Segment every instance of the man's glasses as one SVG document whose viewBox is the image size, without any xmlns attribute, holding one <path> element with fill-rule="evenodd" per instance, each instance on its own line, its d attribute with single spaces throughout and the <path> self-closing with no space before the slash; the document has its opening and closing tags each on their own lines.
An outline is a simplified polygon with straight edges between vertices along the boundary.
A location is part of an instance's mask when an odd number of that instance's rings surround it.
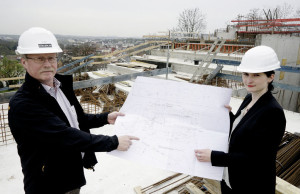
<svg viewBox="0 0 300 194">
<path fill-rule="evenodd" d="M 57 62 L 57 57 L 49 57 L 47 58 L 43 57 L 31 58 L 26 56 L 26 59 L 30 59 L 34 61 L 34 62 L 39 64 L 43 64 L 47 61 L 52 64 L 53 63 Z"/>
</svg>

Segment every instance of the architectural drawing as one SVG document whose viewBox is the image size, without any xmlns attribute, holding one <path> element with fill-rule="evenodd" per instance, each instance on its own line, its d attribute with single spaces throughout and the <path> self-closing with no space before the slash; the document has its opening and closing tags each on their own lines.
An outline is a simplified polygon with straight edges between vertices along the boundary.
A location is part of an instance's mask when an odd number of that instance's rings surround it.
<svg viewBox="0 0 300 194">
<path fill-rule="evenodd" d="M 141 139 L 134 142 L 129 151 L 125 152 L 114 151 L 109 154 L 136 162 L 150 165 L 155 167 L 196 176 L 220 180 L 222 180 L 223 168 L 219 167 L 212 167 L 210 163 L 199 163 L 194 155 L 194 150 L 207 148 L 221 150 L 227 152 L 227 146 L 229 126 L 229 115 L 228 110 L 223 106 L 229 104 L 231 93 L 231 89 L 180 82 L 150 78 L 138 77 L 121 110 L 126 116 L 118 118 L 115 127 L 117 135 L 134 135 Z"/>
</svg>

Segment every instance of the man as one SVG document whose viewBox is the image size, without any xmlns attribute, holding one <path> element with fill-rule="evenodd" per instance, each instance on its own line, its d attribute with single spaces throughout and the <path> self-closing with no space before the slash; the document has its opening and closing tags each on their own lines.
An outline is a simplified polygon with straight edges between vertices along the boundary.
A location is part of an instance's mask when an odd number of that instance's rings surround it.
<svg viewBox="0 0 300 194">
<path fill-rule="evenodd" d="M 13 135 L 18 145 L 18 151 L 21 161 L 22 169 L 24 176 L 24 189 L 27 194 L 39 194 L 50 193 L 54 194 L 67 193 L 79 193 L 82 186 L 86 184 L 83 167 L 91 169 L 97 162 L 94 152 L 102 152 L 116 150 L 125 151 L 131 146 L 131 140 L 138 140 L 138 137 L 128 136 L 112 136 L 96 135 L 90 134 L 90 129 L 102 126 L 106 124 L 114 124 L 117 117 L 124 115 L 118 112 L 97 114 L 85 114 L 76 97 L 73 91 L 73 87 L 72 76 L 60 75 L 56 74 L 57 66 L 57 53 L 62 52 L 54 35 L 48 30 L 41 28 L 31 28 L 20 35 L 18 46 L 16 53 L 22 56 L 21 63 L 26 70 L 25 82 L 12 98 L 9 105 L 10 109 L 8 115 L 9 124 Z"/>
</svg>

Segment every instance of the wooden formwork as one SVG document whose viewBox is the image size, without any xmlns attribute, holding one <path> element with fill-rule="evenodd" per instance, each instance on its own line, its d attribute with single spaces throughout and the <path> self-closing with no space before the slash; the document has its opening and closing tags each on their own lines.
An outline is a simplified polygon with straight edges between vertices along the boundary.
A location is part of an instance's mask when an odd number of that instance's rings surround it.
<svg viewBox="0 0 300 194">
<path fill-rule="evenodd" d="M 146 187 L 136 186 L 134 190 L 136 194 L 221 194 L 221 189 L 220 182 L 215 180 L 196 177 L 191 176 L 179 173 L 173 175 L 161 180 Z M 278 177 L 276 177 L 276 194 L 300 194 L 300 189 Z M 253 188 L 245 188 L 245 190 L 252 189 L 255 194 L 255 183 L 253 183 Z"/>
<path fill-rule="evenodd" d="M 170 193 L 187 194 L 221 194 L 220 189 L 220 183 L 217 181 L 209 179 L 205 179 L 200 177 L 191 176 L 179 173 L 177 173 L 157 182 L 148 186 L 143 188 L 140 186 L 135 187 L 134 190 L 136 194 L 166 194 Z"/>
</svg>

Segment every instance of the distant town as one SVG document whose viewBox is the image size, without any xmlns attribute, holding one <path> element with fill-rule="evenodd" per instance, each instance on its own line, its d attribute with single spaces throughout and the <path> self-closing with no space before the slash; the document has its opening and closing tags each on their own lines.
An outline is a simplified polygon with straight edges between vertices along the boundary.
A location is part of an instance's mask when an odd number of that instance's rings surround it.
<svg viewBox="0 0 300 194">
<path fill-rule="evenodd" d="M 64 56 L 84 56 L 92 53 L 96 55 L 104 55 L 112 52 L 116 50 L 122 50 L 145 42 L 145 40 L 141 38 L 133 38 L 111 37 L 100 37 L 84 36 L 80 36 L 56 35 L 56 36 L 61 47 L 64 51 Z M 17 58 L 14 52 L 17 46 L 17 42 L 20 35 L 0 35 L 0 55 L 2 59 L 5 56 L 12 60 Z"/>
</svg>

